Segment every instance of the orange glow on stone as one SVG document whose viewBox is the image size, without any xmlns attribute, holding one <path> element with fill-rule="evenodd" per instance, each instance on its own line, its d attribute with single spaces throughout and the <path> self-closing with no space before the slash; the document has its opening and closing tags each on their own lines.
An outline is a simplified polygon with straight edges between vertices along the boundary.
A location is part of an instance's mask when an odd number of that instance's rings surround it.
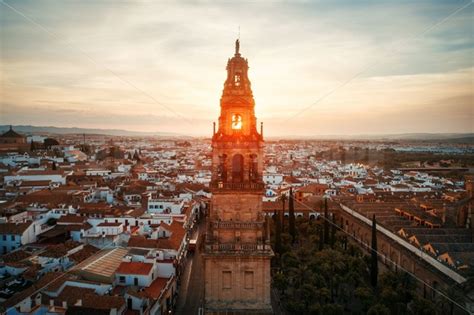
<svg viewBox="0 0 474 315">
<path fill-rule="evenodd" d="M 232 117 L 232 129 L 235 129 L 240 130 L 242 127 L 242 117 L 238 114 L 234 114 Z"/>
</svg>

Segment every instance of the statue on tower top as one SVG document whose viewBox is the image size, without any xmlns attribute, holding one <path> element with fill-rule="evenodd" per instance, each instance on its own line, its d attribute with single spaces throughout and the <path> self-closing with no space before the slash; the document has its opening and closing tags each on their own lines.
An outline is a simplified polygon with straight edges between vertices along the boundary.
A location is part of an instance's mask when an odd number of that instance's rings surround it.
<svg viewBox="0 0 474 315">
<path fill-rule="evenodd" d="M 240 46 L 240 42 L 238 38 L 235 43 L 235 54 L 237 55 L 239 54 Z"/>
</svg>

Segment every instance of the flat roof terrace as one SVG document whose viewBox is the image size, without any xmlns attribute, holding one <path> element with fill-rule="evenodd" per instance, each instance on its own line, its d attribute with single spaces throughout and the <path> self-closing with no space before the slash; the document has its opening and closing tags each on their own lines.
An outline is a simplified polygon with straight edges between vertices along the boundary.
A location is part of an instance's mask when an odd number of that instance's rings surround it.
<svg viewBox="0 0 474 315">
<path fill-rule="evenodd" d="M 112 283 L 114 279 L 115 272 L 118 268 L 122 262 L 123 257 L 128 254 L 128 249 L 119 247 L 113 249 L 107 250 L 103 250 L 85 260 L 73 268 L 73 272 L 79 275 L 83 278 L 87 280 L 100 282 L 105 283 Z"/>
</svg>

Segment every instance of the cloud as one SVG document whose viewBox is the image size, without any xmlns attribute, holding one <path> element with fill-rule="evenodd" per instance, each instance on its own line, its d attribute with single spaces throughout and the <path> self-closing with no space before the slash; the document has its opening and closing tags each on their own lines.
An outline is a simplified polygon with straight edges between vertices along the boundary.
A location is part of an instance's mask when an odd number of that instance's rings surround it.
<svg viewBox="0 0 474 315">
<path fill-rule="evenodd" d="M 131 2 L 71 2 L 28 1 L 11 4 L 57 35 L 50 36 L 5 7 L 0 12 L 0 68 L 1 74 L 0 103 L 3 123 L 43 123 L 63 125 L 72 121 L 78 126 L 100 127 L 105 123 L 110 127 L 149 131 L 175 127 L 192 134 L 206 134 L 212 121 L 217 120 L 227 58 L 231 56 L 238 25 L 241 26 L 242 52 L 249 60 L 252 85 L 257 105 L 257 117 L 268 122 L 266 127 L 270 133 L 306 134 L 311 133 L 339 133 L 384 132 L 388 125 L 384 120 L 391 119 L 390 128 L 435 132 L 439 126 L 440 111 L 447 131 L 470 131 L 471 126 L 447 109 L 442 100 L 464 97 L 466 101 L 472 93 L 472 63 L 473 41 L 471 27 L 472 5 L 427 33 L 422 33 L 462 5 L 466 1 L 408 3 L 339 1 L 328 3 L 226 3 L 210 4 Z M 284 127 L 277 125 L 285 118 L 310 105 L 317 99 L 353 76 L 357 76 L 353 81 L 304 114 L 288 121 Z M 424 115 L 423 122 L 405 118 L 421 108 L 434 115 Z M 174 123 L 169 125 L 159 120 L 162 115 Z M 193 124 L 180 120 L 185 115 Z M 363 123 L 352 122 L 354 116 Z M 458 110 L 469 110 L 465 105 Z M 75 116 L 81 112 L 80 121 Z M 34 109 L 35 115 L 27 114 Z"/>
</svg>

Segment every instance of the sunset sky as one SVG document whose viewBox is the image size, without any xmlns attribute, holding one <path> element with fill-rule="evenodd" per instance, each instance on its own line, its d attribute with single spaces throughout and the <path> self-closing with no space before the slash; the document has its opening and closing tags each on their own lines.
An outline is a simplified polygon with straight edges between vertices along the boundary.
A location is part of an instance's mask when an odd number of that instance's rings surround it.
<svg viewBox="0 0 474 315">
<path fill-rule="evenodd" d="M 289 3 L 256 1 L 239 4 L 232 2 L 211 3 L 131 1 L 10 1 L 0 1 L 0 124 L 25 124 L 41 126 L 112 128 L 152 132 L 171 132 L 193 135 L 209 135 L 219 114 L 219 102 L 226 74 L 226 61 L 234 52 L 234 44 L 240 24 L 241 54 L 249 60 L 249 74 L 256 102 L 256 117 L 265 123 L 266 135 L 340 135 L 427 132 L 474 132 L 474 21 L 474 5 L 471 0 L 429 1 L 325 1 Z"/>
</svg>

